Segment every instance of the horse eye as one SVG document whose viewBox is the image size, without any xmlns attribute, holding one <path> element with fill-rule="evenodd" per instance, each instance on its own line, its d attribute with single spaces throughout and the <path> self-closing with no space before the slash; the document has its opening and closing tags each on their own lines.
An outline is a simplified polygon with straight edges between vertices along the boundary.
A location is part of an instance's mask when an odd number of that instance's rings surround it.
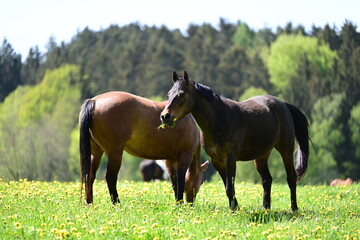
<svg viewBox="0 0 360 240">
<path fill-rule="evenodd" d="M 186 94 L 185 93 L 184 91 L 180 91 L 178 94 L 178 97 L 182 97 Z"/>
</svg>

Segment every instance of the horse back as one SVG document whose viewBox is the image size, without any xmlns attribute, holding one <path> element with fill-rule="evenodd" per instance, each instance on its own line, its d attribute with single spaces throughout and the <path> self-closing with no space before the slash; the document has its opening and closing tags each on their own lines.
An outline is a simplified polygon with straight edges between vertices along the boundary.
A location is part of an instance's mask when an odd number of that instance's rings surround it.
<svg viewBox="0 0 360 240">
<path fill-rule="evenodd" d="M 269 152 L 277 145 L 281 144 L 282 141 L 294 141 L 294 129 L 291 114 L 284 102 L 273 96 L 267 95 L 263 95 L 254 97 L 242 102 L 232 103 L 236 105 L 233 109 L 233 119 L 237 119 L 232 124 L 233 141 L 239 144 L 231 147 L 237 149 L 238 160 L 251 160 L 261 156 Z"/>
</svg>

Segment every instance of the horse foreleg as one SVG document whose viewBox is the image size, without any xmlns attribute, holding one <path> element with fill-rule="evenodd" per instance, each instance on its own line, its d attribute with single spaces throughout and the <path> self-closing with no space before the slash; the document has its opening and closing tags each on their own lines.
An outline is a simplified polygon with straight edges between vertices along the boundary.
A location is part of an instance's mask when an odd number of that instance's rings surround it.
<svg viewBox="0 0 360 240">
<path fill-rule="evenodd" d="M 228 178 L 228 171 L 230 175 L 231 174 L 227 167 L 223 162 L 213 158 L 212 157 L 211 161 L 215 169 L 217 170 L 223 181 L 228 199 L 229 199 L 229 203 L 230 209 L 234 211 L 238 207 L 238 203 L 236 197 L 235 199 L 234 182 L 235 178 L 236 164 L 233 168 L 234 176 L 231 180 L 231 177 Z M 229 164 L 230 168 L 231 164 Z M 232 182 L 232 186 L 231 188 L 231 184 Z"/>
<path fill-rule="evenodd" d="M 112 203 L 115 204 L 120 202 L 117 191 L 116 186 L 117 181 L 118 173 L 120 169 L 122 161 L 122 151 L 121 153 L 113 154 L 109 154 L 108 157 L 108 162 L 106 176 L 105 176 L 107 183 Z"/>
<path fill-rule="evenodd" d="M 237 200 L 235 196 L 235 190 L 234 186 L 235 182 L 236 164 L 236 160 L 231 154 L 226 160 L 226 193 L 229 200 L 229 205 L 231 210 L 234 211 L 238 208 L 238 204 Z"/>
<path fill-rule="evenodd" d="M 265 209 L 270 209 L 271 207 L 271 193 L 272 177 L 269 170 L 268 165 L 268 158 L 269 154 L 267 154 L 267 155 L 257 159 L 254 161 L 255 165 L 256 168 L 260 175 L 262 180 L 262 184 L 264 192 L 263 197 L 263 203 L 262 208 Z"/>
</svg>

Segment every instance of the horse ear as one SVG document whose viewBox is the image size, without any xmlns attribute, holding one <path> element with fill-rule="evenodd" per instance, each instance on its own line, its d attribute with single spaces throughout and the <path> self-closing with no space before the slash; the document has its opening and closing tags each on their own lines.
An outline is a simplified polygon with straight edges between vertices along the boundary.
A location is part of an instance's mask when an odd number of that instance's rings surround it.
<svg viewBox="0 0 360 240">
<path fill-rule="evenodd" d="M 209 162 L 207 161 L 202 164 L 201 165 L 201 170 L 204 171 L 208 168 Z"/>
<path fill-rule="evenodd" d="M 173 71 L 173 82 L 176 82 L 179 78 L 176 72 L 177 71 Z"/>
<path fill-rule="evenodd" d="M 187 83 L 189 80 L 188 75 L 186 71 L 184 71 L 184 79 Z"/>
</svg>

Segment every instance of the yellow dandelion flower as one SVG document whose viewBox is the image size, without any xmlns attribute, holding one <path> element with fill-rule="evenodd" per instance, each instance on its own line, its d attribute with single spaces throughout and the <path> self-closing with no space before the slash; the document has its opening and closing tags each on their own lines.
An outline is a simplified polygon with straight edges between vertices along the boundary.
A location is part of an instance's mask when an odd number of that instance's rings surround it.
<svg viewBox="0 0 360 240">
<path fill-rule="evenodd" d="M 148 230 L 146 229 L 144 229 L 140 231 L 140 234 L 143 234 L 148 232 Z"/>
<path fill-rule="evenodd" d="M 82 233 L 81 235 L 81 232 L 74 232 L 73 231 L 72 236 L 80 238 L 78 237 L 81 237 Z"/>
<path fill-rule="evenodd" d="M 21 223 L 17 222 L 14 222 L 13 225 L 16 229 L 22 229 L 22 227 Z"/>
<path fill-rule="evenodd" d="M 56 234 L 58 237 L 65 238 L 69 235 L 69 232 L 67 230 L 63 229 L 61 230 L 59 230 Z"/>
<path fill-rule="evenodd" d="M 312 232 L 316 232 L 322 229 L 322 227 L 320 226 L 316 226 L 312 231 Z"/>
</svg>

